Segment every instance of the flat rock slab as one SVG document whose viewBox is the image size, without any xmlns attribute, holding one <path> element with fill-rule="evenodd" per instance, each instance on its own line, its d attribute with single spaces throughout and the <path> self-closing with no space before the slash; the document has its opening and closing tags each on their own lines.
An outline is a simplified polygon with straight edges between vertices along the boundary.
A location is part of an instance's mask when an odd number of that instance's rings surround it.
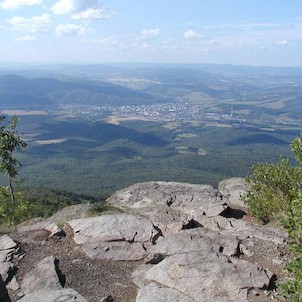
<svg viewBox="0 0 302 302">
<path fill-rule="evenodd" d="M 238 250 L 240 243 L 235 236 L 226 236 L 222 235 L 217 232 L 212 232 L 203 228 L 196 228 L 194 229 L 184 230 L 177 234 L 171 235 L 166 238 L 160 237 L 155 246 L 151 247 L 149 255 L 146 257 L 145 262 L 148 263 L 156 263 L 167 257 L 172 255 L 179 254 L 197 252 L 206 256 L 214 252 L 218 253 L 220 252 L 228 256 L 232 256 L 236 254 Z"/>
<path fill-rule="evenodd" d="M 54 223 L 49 221 L 39 221 L 37 222 L 29 223 L 26 225 L 24 224 L 16 229 L 19 234 L 23 234 L 29 232 L 39 231 L 43 230 L 47 231 L 48 235 L 48 237 L 51 237 L 62 232 L 60 228 Z"/>
<path fill-rule="evenodd" d="M 203 302 L 228 302 L 233 301 L 248 302 L 247 294 L 249 288 L 262 288 L 269 285 L 270 277 L 266 271 L 257 265 L 241 259 L 231 258 L 220 254 L 212 253 L 205 255 L 198 252 L 179 254 L 168 257 L 147 271 L 145 277 L 145 283 L 152 282 L 159 284 L 164 287 L 171 288 L 180 292 L 194 301 Z"/>
<path fill-rule="evenodd" d="M 148 219 L 139 215 L 125 214 L 115 214 L 113 215 L 105 215 L 91 218 L 71 220 L 68 223 L 74 231 L 74 241 L 82 247 L 82 249 L 89 257 L 101 259 L 124 260 L 138 260 L 144 258 L 146 255 L 146 247 L 158 238 L 159 233 Z"/>
<path fill-rule="evenodd" d="M 26 294 L 21 298 L 16 301 L 21 302 L 41 302 L 39 301 L 48 302 L 76 302 L 74 301 L 81 302 L 88 302 L 86 299 L 73 289 L 64 289 L 56 290 L 46 289 L 42 289 L 31 293 Z"/>
<path fill-rule="evenodd" d="M 220 193 L 211 186 L 209 185 L 202 185 L 172 182 L 160 182 L 148 182 L 136 184 L 117 192 L 107 199 L 108 203 L 121 208 L 132 208 L 139 209 L 152 206 L 154 209 L 157 206 L 164 206 L 180 210 L 194 218 L 195 215 L 204 213 L 208 216 L 217 216 L 225 210 L 227 206 Z"/>
</svg>

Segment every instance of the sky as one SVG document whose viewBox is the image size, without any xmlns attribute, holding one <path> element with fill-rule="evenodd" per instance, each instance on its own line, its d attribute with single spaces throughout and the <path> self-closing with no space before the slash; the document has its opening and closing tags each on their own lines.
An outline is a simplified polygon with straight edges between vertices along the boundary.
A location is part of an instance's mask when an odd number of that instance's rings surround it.
<svg viewBox="0 0 302 302">
<path fill-rule="evenodd" d="M 171 63 L 209 63 L 266 66 L 302 66 L 302 0 L 99 0 L 0 0 L 0 63 L 99 63 L 122 62 Z"/>
</svg>

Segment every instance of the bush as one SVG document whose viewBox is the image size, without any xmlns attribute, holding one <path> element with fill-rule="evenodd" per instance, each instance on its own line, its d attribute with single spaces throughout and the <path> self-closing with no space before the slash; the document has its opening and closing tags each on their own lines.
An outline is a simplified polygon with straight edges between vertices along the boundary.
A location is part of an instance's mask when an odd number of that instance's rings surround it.
<svg viewBox="0 0 302 302">
<path fill-rule="evenodd" d="M 290 261 L 287 265 L 287 269 L 290 273 L 294 279 L 282 283 L 283 290 L 286 297 L 288 301 L 297 302 L 302 302 L 302 192 L 299 192 L 298 196 L 291 202 L 287 209 L 286 217 L 283 222 L 284 227 L 287 229 L 291 240 L 288 248 L 294 254 L 294 259 Z"/>
<path fill-rule="evenodd" d="M 302 171 L 300 167 L 292 167 L 289 162 L 289 160 L 285 158 L 281 158 L 276 164 L 260 163 L 252 167 L 252 175 L 246 178 L 251 188 L 243 198 L 244 202 L 248 205 L 251 214 L 265 223 L 267 223 L 274 217 L 281 213 L 283 213 L 292 200 L 302 188 Z"/>
<path fill-rule="evenodd" d="M 25 201 L 21 193 L 16 191 L 15 196 L 15 201 L 12 205 L 10 198 L 10 194 L 9 190 L 5 187 L 0 187 L 0 225 L 5 226 L 13 226 L 19 223 L 28 219 L 32 218 L 33 210 L 33 205 L 30 203 Z"/>
<path fill-rule="evenodd" d="M 292 260 L 287 263 L 287 269 L 291 276 L 290 280 L 284 280 L 280 283 L 282 287 L 287 301 L 296 302 L 302 302 L 302 171 L 302 136 L 292 141 L 292 150 L 296 157 L 298 165 L 291 166 L 288 159 L 282 158 L 275 164 L 258 164 L 253 167 L 252 171 L 252 175 L 247 178 L 250 187 L 247 193 L 243 198 L 244 202 L 249 206 L 249 212 L 266 223 L 272 218 L 283 217 L 280 221 L 287 230 L 289 234 L 290 241 L 288 247 L 289 250 L 292 254 Z"/>
</svg>

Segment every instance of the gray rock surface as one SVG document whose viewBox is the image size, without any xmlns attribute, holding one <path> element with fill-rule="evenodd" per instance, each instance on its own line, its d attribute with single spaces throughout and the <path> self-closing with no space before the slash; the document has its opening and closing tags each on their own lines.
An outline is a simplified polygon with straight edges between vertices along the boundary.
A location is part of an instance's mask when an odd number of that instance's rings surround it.
<svg viewBox="0 0 302 302">
<path fill-rule="evenodd" d="M 24 293 L 29 293 L 41 290 L 42 289 L 46 289 L 59 290 L 63 288 L 60 282 L 59 277 L 57 273 L 57 261 L 53 256 L 49 256 L 37 263 L 36 267 L 25 276 L 21 284 L 21 288 Z"/>
<path fill-rule="evenodd" d="M 160 284 L 164 287 L 171 288 L 180 292 L 195 301 L 217 301 L 222 302 L 237 301 L 248 302 L 247 293 L 247 288 L 261 288 L 269 285 L 270 277 L 266 271 L 257 265 L 241 259 L 235 259 L 215 253 L 209 253 L 205 254 L 197 252 L 177 254 L 167 258 L 147 271 L 145 281 L 153 282 Z M 138 302 L 142 301 L 137 299 Z"/>
<path fill-rule="evenodd" d="M 82 302 L 88 302 L 86 299 L 73 289 L 61 289 L 57 290 L 47 289 L 42 289 L 36 291 L 32 293 L 29 293 L 17 300 L 19 302 L 51 302 L 75 302 L 73 301 Z"/>
<path fill-rule="evenodd" d="M 242 218 L 241 212 L 235 212 L 227 206 L 242 209 L 243 205 L 238 201 L 245 185 L 240 178 L 222 182 L 220 186 L 223 194 L 209 186 L 159 182 L 140 183 L 117 192 L 107 200 L 112 205 L 120 208 L 126 212 L 135 212 L 148 218 L 162 234 L 157 240 L 155 245 L 148 247 L 145 262 L 133 275 L 134 281 L 140 289 L 136 301 L 214 301 L 224 302 L 231 301 L 248 302 L 248 289 L 268 287 L 272 274 L 259 265 L 249 261 L 249 257 L 253 257 L 255 252 L 254 240 L 263 240 L 276 244 L 283 244 L 289 235 L 282 230 L 252 224 L 236 217 Z M 246 259 L 240 259 L 243 254 Z"/>
<path fill-rule="evenodd" d="M 166 238 L 160 237 L 157 244 L 152 247 L 149 254 L 144 261 L 147 263 L 155 263 L 159 262 L 168 256 L 179 254 L 197 252 L 204 254 L 209 254 L 215 252 L 219 253 L 220 252 L 228 256 L 233 256 L 237 254 L 238 247 L 240 243 L 236 236 L 225 236 L 220 234 L 216 232 L 212 232 L 203 228 L 196 228 L 192 229 L 184 230 L 177 234 L 172 235 Z"/>
<path fill-rule="evenodd" d="M 147 207 L 164 206 L 179 210 L 193 217 L 198 214 L 204 213 L 208 216 L 216 216 L 223 212 L 226 207 L 225 202 L 222 198 L 221 194 L 211 186 L 207 185 L 197 185 L 184 183 L 168 182 L 158 181 L 160 182 L 149 182 L 136 184 L 117 192 L 107 199 L 108 203 L 122 208 L 139 209 Z"/>
<path fill-rule="evenodd" d="M 228 198 L 228 204 L 232 207 L 238 208 L 247 209 L 247 207 L 241 199 L 241 195 L 242 196 L 246 193 L 248 186 L 244 179 L 244 178 L 235 177 L 233 178 L 227 179 L 220 181 L 218 185 L 218 189 L 221 193 L 224 196 Z"/>
<path fill-rule="evenodd" d="M 76 205 L 73 205 L 66 207 L 61 210 L 60 210 L 54 214 L 49 218 L 47 220 L 56 224 L 63 224 L 67 221 L 74 219 L 77 219 L 84 218 L 88 217 L 88 212 L 90 208 L 90 204 L 80 204 Z"/>
<path fill-rule="evenodd" d="M 3 281 L 6 282 L 9 278 L 10 274 L 14 267 L 14 265 L 12 261 L 13 257 L 16 256 L 19 250 L 17 243 L 12 240 L 9 236 L 5 235 L 0 237 L 0 275 Z"/>
<path fill-rule="evenodd" d="M 101 259 L 124 260 L 138 260 L 144 258 L 147 253 L 145 248 L 154 242 L 158 236 L 158 232 L 154 227 L 152 223 L 146 218 L 139 215 L 125 214 L 121 214 L 106 215 L 90 218 L 73 220 L 68 222 L 74 233 L 74 241 L 81 246 L 83 251 L 90 257 Z"/>
<path fill-rule="evenodd" d="M 30 232 L 39 231 L 43 230 L 47 231 L 48 235 L 48 237 L 51 237 L 62 232 L 60 228 L 54 223 L 46 220 L 44 221 L 39 221 L 33 220 L 32 222 L 28 222 L 17 228 L 17 231 L 21 234 L 27 233 Z"/>
<path fill-rule="evenodd" d="M 179 291 L 175 289 L 172 288 L 162 287 L 157 284 L 153 283 L 150 283 L 150 284 L 142 288 L 138 291 L 138 293 L 136 301 L 139 302 L 191 302 L 196 301 L 191 298 L 185 295 Z"/>
<path fill-rule="evenodd" d="M 268 288 L 273 274 L 269 271 L 276 273 L 275 268 L 282 269 L 283 260 L 280 252 L 289 235 L 281 229 L 252 224 L 239 215 L 242 211 L 233 210 L 244 208 L 237 201 L 244 188 L 243 179 L 235 178 L 220 183 L 219 187 L 221 192 L 208 185 L 195 185 L 180 183 L 152 182 L 137 184 L 116 192 L 108 200 L 109 204 L 121 209 L 123 213 L 106 215 L 95 217 L 86 217 L 89 206 L 75 206 L 64 209 L 46 220 L 37 220 L 30 224 L 25 224 L 18 228 L 18 234 L 26 233 L 29 239 L 38 238 L 30 244 L 38 245 L 43 254 L 43 247 L 55 242 L 57 247 L 65 240 L 67 257 L 61 253 L 62 259 L 73 264 L 69 267 L 64 266 L 67 272 L 75 272 L 73 265 L 78 265 L 82 272 L 87 270 L 86 262 L 89 256 L 90 267 L 94 267 L 95 263 L 108 263 L 108 260 L 145 261 L 132 274 L 133 281 L 138 287 L 136 302 L 166 301 L 197 302 L 229 302 L 234 301 L 249 302 L 249 293 L 252 289 L 261 295 L 263 290 Z M 87 301 L 73 289 L 64 289 L 64 276 L 61 275 L 55 258 L 51 256 L 45 258 L 21 279 L 19 292 L 25 294 L 18 301 L 24 302 L 41 301 L 46 302 Z M 19 246 L 8 236 L 1 236 L 0 241 L 0 285 L 5 291 L 6 281 L 12 278 L 10 274 L 14 267 L 13 261 L 18 252 Z M 51 235 L 58 231 L 55 222 L 68 220 L 64 227 L 66 237 L 48 238 L 47 232 Z M 97 297 L 98 301 L 106 294 L 105 300 L 110 298 L 111 291 L 107 291 Z M 77 256 L 74 260 L 69 256 L 70 246 Z M 268 253 L 273 253 L 275 258 L 266 258 Z M 135 290 L 128 297 L 135 299 Z M 18 284 L 11 284 L 12 288 L 18 289 Z M 79 288 L 73 286 L 74 280 L 71 286 L 83 293 Z M 127 285 L 122 289 L 127 291 Z"/>
</svg>

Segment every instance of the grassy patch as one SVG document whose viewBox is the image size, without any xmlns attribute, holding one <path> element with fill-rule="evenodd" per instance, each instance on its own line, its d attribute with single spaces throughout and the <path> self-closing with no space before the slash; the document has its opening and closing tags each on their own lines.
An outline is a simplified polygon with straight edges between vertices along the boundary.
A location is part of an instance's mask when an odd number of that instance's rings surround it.
<svg viewBox="0 0 302 302">
<path fill-rule="evenodd" d="M 88 214 L 88 216 L 90 217 L 101 216 L 99 215 L 113 214 L 122 213 L 122 210 L 116 207 L 104 204 L 95 204 L 89 209 Z"/>
</svg>

